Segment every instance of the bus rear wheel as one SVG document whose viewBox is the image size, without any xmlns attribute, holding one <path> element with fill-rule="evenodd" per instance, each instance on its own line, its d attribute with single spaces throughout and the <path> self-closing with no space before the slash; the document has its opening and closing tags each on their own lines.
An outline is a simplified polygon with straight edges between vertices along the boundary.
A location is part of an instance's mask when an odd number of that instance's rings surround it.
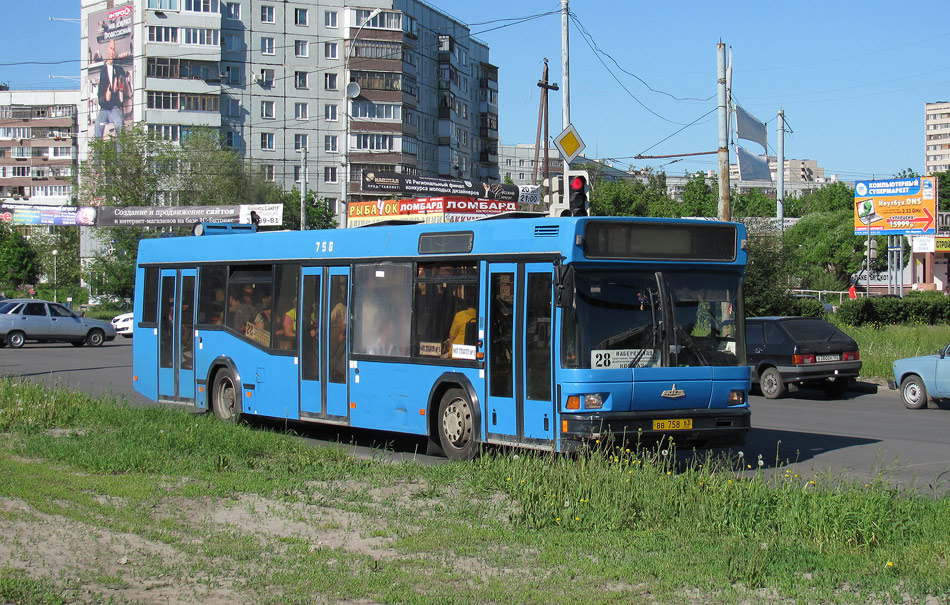
<svg viewBox="0 0 950 605">
<path fill-rule="evenodd" d="M 454 388 L 447 391 L 442 398 L 439 406 L 438 421 L 438 428 L 440 443 L 447 458 L 454 460 L 470 460 L 475 458 L 477 441 L 475 435 L 473 407 L 468 395 L 462 389 Z"/>
<path fill-rule="evenodd" d="M 236 422 L 240 416 L 239 399 L 238 393 L 232 373 L 226 369 L 222 369 L 217 374 L 214 381 L 212 391 L 212 409 L 215 416 L 219 419 L 228 422 Z"/>
</svg>

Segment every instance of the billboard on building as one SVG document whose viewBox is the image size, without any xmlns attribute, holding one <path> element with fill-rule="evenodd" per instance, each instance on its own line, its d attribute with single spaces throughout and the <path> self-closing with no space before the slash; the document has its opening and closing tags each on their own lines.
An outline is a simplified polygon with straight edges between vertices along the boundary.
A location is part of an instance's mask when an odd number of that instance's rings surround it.
<svg viewBox="0 0 950 605">
<path fill-rule="evenodd" d="M 23 204 L 0 204 L 0 223 L 12 225 L 37 225 L 74 226 L 78 224 L 77 219 L 78 208 L 73 206 L 54 206 Z"/>
<path fill-rule="evenodd" d="M 894 179 L 883 181 L 860 181 L 855 183 L 854 228 L 857 235 L 890 235 L 917 235 L 934 234 L 936 230 L 937 204 L 937 185 L 935 177 L 915 177 L 902 179 Z"/>
<path fill-rule="evenodd" d="M 133 121 L 133 97 L 132 93 L 133 73 L 133 4 L 127 3 L 103 10 L 92 12 L 88 15 L 87 66 L 85 82 L 87 101 L 87 137 L 97 139 L 108 138 Z"/>
<path fill-rule="evenodd" d="M 458 222 L 470 221 L 517 210 L 517 202 L 446 196 L 440 197 L 349 202 L 347 227 L 356 227 L 385 221 L 396 220 L 431 223 Z"/>
<path fill-rule="evenodd" d="M 77 219 L 78 224 L 82 225 L 102 227 L 177 226 L 191 226 L 199 222 L 230 223 L 250 224 L 252 220 L 251 212 L 256 213 L 259 226 L 278 226 L 282 225 L 283 204 L 260 204 L 256 205 L 188 206 L 128 206 L 122 207 L 110 206 L 80 207 Z"/>
<path fill-rule="evenodd" d="M 362 175 L 362 191 L 367 192 L 378 192 L 384 195 L 406 194 L 463 196 L 477 198 L 483 198 L 505 202 L 518 202 L 526 204 L 540 204 L 540 185 L 518 185 L 479 183 L 463 179 L 409 175 L 391 172 L 364 171 Z"/>
</svg>

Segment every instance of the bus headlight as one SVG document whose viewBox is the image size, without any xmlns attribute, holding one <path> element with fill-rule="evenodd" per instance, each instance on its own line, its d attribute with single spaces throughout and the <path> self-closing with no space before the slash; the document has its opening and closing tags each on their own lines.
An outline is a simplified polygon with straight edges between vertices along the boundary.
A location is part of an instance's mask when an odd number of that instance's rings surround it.
<svg viewBox="0 0 950 605">
<path fill-rule="evenodd" d="M 603 401 L 602 396 L 598 393 L 594 394 L 584 394 L 584 405 L 585 409 L 601 409 L 603 406 Z"/>
<path fill-rule="evenodd" d="M 743 405 L 746 401 L 746 392 L 739 390 L 732 390 L 729 394 L 728 401 L 728 405 Z"/>
</svg>

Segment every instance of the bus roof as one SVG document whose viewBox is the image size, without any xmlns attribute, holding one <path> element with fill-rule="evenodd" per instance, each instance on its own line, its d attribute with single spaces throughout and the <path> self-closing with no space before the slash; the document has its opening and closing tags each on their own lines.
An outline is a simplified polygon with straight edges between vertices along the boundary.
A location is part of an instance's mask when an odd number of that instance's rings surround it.
<svg viewBox="0 0 950 605">
<path fill-rule="evenodd" d="M 545 217 L 497 219 L 456 223 L 367 225 L 358 229 L 259 232 L 245 234 L 144 239 L 140 242 L 138 263 L 142 265 L 197 264 L 208 262 L 246 262 L 283 260 L 304 262 L 319 260 L 332 265 L 356 259 L 458 258 L 471 255 L 480 257 L 562 258 L 565 263 L 593 260 L 604 262 L 637 260 L 656 262 L 745 265 L 745 228 L 742 224 L 702 220 L 629 217 Z"/>
</svg>

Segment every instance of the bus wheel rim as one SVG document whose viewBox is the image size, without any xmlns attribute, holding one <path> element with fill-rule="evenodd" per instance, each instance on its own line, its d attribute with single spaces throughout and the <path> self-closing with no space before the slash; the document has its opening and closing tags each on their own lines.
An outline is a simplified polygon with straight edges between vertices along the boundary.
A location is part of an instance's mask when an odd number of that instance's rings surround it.
<svg viewBox="0 0 950 605">
<path fill-rule="evenodd" d="M 457 445 L 461 445 L 466 429 L 466 419 L 469 415 L 467 402 L 459 400 L 455 400 L 447 406 L 442 419 L 443 430 L 450 442 Z"/>
</svg>

